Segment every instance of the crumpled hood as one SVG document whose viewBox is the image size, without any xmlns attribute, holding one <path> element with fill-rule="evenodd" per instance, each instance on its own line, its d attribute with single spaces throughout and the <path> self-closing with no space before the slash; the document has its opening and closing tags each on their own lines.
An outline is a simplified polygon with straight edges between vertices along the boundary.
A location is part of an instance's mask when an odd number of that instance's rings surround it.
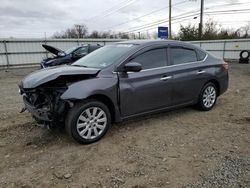
<svg viewBox="0 0 250 188">
<path fill-rule="evenodd" d="M 79 67 L 75 66 L 71 66 L 65 65 L 66 66 L 54 67 L 48 68 L 39 70 L 32 73 L 25 77 L 19 84 L 20 87 L 24 89 L 32 89 L 47 82 L 54 80 L 61 76 L 72 75 L 93 75 L 97 74 L 100 70 L 99 69 L 91 68 Z"/>
</svg>

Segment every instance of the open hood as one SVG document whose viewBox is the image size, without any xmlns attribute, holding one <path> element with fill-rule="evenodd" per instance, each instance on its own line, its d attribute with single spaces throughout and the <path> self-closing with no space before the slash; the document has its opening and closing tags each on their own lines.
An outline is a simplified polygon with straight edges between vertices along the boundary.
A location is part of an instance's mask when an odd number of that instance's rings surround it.
<svg viewBox="0 0 250 188">
<path fill-rule="evenodd" d="M 49 52 L 57 56 L 60 54 L 58 53 L 63 53 L 65 52 L 61 50 L 52 46 L 46 45 L 47 44 L 42 44 L 43 48 L 44 48 Z"/>
<path fill-rule="evenodd" d="M 19 84 L 20 87 L 24 89 L 32 89 L 37 87 L 41 85 L 50 81 L 52 81 L 60 77 L 60 76 L 64 76 L 87 75 L 95 75 L 101 70 L 93 68 L 89 68 L 73 66 L 61 66 L 59 67 L 53 67 L 39 70 L 30 74 L 23 79 Z"/>
</svg>

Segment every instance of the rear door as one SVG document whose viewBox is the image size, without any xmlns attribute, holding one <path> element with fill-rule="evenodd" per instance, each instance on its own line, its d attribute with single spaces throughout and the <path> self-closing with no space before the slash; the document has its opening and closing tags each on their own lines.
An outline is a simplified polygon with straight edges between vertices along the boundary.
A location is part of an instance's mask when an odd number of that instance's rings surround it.
<svg viewBox="0 0 250 188">
<path fill-rule="evenodd" d="M 191 103 L 197 100 L 199 94 L 202 87 L 204 83 L 205 77 L 204 78 L 205 73 L 204 68 L 203 70 L 204 65 L 203 61 L 200 61 L 199 57 L 195 49 L 183 46 L 171 45 L 169 48 L 169 53 L 170 63 L 169 70 L 170 68 L 173 76 L 173 105 L 178 105 L 187 103 Z"/>
<path fill-rule="evenodd" d="M 140 72 L 126 73 L 119 73 L 120 101 L 121 112 L 124 117 L 133 115 L 153 110 L 167 106 L 171 105 L 171 77 L 167 67 L 167 47 L 162 47 L 152 48 L 148 49 L 144 49 L 127 62 L 136 62 L 142 64 L 142 69 Z"/>
</svg>

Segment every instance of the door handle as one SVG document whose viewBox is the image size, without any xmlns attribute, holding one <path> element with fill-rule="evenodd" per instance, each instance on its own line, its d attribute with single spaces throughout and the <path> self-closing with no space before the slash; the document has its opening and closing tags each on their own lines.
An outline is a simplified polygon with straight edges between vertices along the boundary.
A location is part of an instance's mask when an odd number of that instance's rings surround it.
<svg viewBox="0 0 250 188">
<path fill-rule="evenodd" d="M 159 80 L 164 81 L 168 80 L 172 78 L 172 76 L 164 76 Z"/>
<path fill-rule="evenodd" d="M 203 70 L 200 70 L 196 73 L 198 74 L 202 74 L 207 72 Z"/>
</svg>

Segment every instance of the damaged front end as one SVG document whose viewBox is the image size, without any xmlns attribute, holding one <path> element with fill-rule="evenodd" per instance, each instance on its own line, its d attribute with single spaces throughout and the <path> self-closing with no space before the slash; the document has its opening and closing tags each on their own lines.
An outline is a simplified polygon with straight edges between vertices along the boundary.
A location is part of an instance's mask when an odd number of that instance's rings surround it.
<svg viewBox="0 0 250 188">
<path fill-rule="evenodd" d="M 56 87 L 49 88 L 51 87 L 40 87 L 35 89 L 24 91 L 26 90 L 21 90 L 22 93 L 23 91 L 23 99 L 25 107 L 32 115 L 33 117 L 37 122 L 37 123 L 49 126 L 63 126 L 64 124 L 64 119 L 66 110 L 69 106 L 69 102 L 61 100 L 60 97 L 64 92 L 67 88 L 66 87 L 54 88 Z"/>
<path fill-rule="evenodd" d="M 50 127 L 53 126 L 64 126 L 64 122 L 66 114 L 69 108 L 74 104 L 70 101 L 62 99 L 61 96 L 68 88 L 71 84 L 82 80 L 89 79 L 95 77 L 98 73 L 100 69 L 87 68 L 72 66 L 60 66 L 62 67 L 44 69 L 34 72 L 24 78 L 19 84 L 20 93 L 23 97 L 24 104 L 26 109 L 30 112 L 36 121 L 40 124 L 44 124 Z"/>
</svg>

